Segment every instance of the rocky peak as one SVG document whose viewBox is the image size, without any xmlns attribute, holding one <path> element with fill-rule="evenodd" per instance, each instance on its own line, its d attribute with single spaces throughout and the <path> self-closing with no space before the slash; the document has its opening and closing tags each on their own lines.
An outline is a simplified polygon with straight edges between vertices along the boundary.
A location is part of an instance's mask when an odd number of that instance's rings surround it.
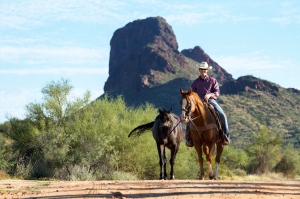
<svg viewBox="0 0 300 199">
<path fill-rule="evenodd" d="M 198 62 L 206 61 L 209 65 L 213 67 L 213 71 L 216 73 L 215 77 L 218 81 L 221 84 L 233 80 L 232 75 L 228 73 L 227 72 L 226 70 L 221 67 L 213 60 L 212 60 L 208 54 L 206 54 L 202 48 L 198 46 L 195 46 L 194 49 L 186 49 L 181 51 L 181 53 L 185 56 L 190 58 Z"/>
<path fill-rule="evenodd" d="M 150 17 L 142 20 L 138 20 L 128 23 L 126 26 L 115 31 L 110 42 L 111 48 L 109 66 L 109 77 L 104 86 L 104 91 L 110 93 L 121 93 L 126 90 L 130 90 L 134 92 L 138 92 L 143 89 L 153 87 L 161 77 L 163 73 L 176 73 L 175 65 L 180 65 L 184 67 L 187 65 L 183 55 L 178 52 L 178 44 L 174 33 L 170 25 L 162 17 Z"/>
</svg>

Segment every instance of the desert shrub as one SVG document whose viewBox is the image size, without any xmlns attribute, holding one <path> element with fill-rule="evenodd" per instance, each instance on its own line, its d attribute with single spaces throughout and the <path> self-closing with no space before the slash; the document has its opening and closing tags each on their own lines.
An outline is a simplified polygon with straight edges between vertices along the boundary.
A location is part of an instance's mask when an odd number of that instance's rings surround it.
<svg viewBox="0 0 300 199">
<path fill-rule="evenodd" d="M 245 170 L 241 169 L 238 169 L 234 170 L 234 175 L 241 176 L 241 177 L 246 176 L 247 176 L 247 174 Z"/>
<path fill-rule="evenodd" d="M 262 127 L 260 131 L 259 132 L 254 134 L 254 142 L 249 145 L 247 149 L 247 152 L 250 159 L 250 163 L 248 169 L 250 173 L 261 174 L 267 173 L 272 171 L 276 165 L 278 161 L 280 155 L 281 141 L 281 137 L 276 135 L 271 131 L 265 127 Z"/>
<path fill-rule="evenodd" d="M 8 179 L 9 177 L 9 176 L 5 171 L 1 170 L 0 171 L 0 180 Z"/>
<path fill-rule="evenodd" d="M 223 152 L 221 158 L 221 164 L 225 166 L 229 169 L 231 170 L 242 169 L 246 169 L 249 164 L 249 159 L 248 155 L 244 150 L 240 149 L 233 148 L 232 146 L 226 146 L 225 148 L 224 146 Z"/>
<path fill-rule="evenodd" d="M 138 180 L 138 177 L 137 176 L 130 173 L 120 171 L 116 171 L 112 173 L 111 176 L 110 180 Z"/>
<path fill-rule="evenodd" d="M 32 178 L 33 171 L 34 169 L 33 170 L 33 165 L 31 161 L 30 160 L 28 161 L 19 161 L 17 167 L 16 165 L 16 169 L 14 173 L 14 176 L 20 179 L 27 179 L 27 180 Z"/>
<path fill-rule="evenodd" d="M 9 172 L 9 168 L 13 165 L 12 164 L 10 161 L 12 155 L 11 152 L 11 148 L 9 147 L 8 140 L 1 132 L 0 135 L 0 171 L 4 172 L 5 173 Z"/>
<path fill-rule="evenodd" d="M 294 149 L 292 145 L 290 144 L 284 149 L 282 158 L 276 166 L 275 169 L 276 172 L 284 174 L 286 177 L 290 177 L 292 178 L 300 174 L 300 168 L 299 170 L 300 160 L 300 155 L 298 150 Z"/>
</svg>

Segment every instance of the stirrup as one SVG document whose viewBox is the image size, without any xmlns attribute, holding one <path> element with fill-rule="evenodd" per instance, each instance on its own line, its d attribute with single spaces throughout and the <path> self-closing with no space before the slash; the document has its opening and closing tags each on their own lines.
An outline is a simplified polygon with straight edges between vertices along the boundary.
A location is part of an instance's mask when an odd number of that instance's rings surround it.
<svg viewBox="0 0 300 199">
<path fill-rule="evenodd" d="M 187 139 L 186 142 L 186 146 L 189 147 L 193 147 L 193 140 L 191 139 Z"/>
</svg>

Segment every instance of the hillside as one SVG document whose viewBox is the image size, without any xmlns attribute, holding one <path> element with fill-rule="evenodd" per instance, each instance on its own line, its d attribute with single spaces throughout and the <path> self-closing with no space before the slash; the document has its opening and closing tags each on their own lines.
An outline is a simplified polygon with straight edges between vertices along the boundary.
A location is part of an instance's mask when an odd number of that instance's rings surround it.
<svg viewBox="0 0 300 199">
<path fill-rule="evenodd" d="M 300 94 L 299 90 L 291 88 L 287 89 L 281 87 L 271 82 L 251 76 L 240 77 L 236 80 L 231 77 L 233 76 L 220 66 L 199 46 L 179 52 L 176 36 L 171 27 L 162 17 L 149 17 L 149 18 L 134 21 L 115 31 L 110 43 L 111 47 L 109 66 L 109 76 L 105 84 L 104 89 L 105 93 L 111 96 L 122 95 L 127 105 L 135 107 L 147 103 L 153 104 L 158 108 L 172 108 L 175 113 L 180 114 L 180 97 L 179 88 L 187 90 L 191 84 L 193 80 L 197 78 L 199 73 L 196 66 L 200 62 L 205 61 L 212 65 L 214 69 L 208 73 L 219 81 L 221 91 L 221 95 L 218 100 L 228 116 L 230 130 L 232 137 L 232 145 L 238 147 L 243 148 L 245 144 L 251 141 L 253 137 L 253 133 L 259 131 L 261 126 L 266 126 L 277 134 L 281 135 L 286 143 L 292 143 L 296 146 L 300 146 L 300 127 L 296 124 L 300 123 L 299 111 Z"/>
<path fill-rule="evenodd" d="M 229 119 L 229 125 L 232 133 L 231 133 L 236 145 L 241 146 L 253 138 L 252 133 L 257 132 L 262 125 L 267 127 L 272 130 L 276 134 L 281 135 L 285 143 L 292 143 L 296 146 L 300 146 L 300 129 L 299 125 L 300 119 L 300 109 L 299 105 L 300 97 L 300 91 L 295 89 L 285 89 L 273 83 L 250 76 L 244 76 L 246 77 L 241 77 L 235 81 L 229 82 L 221 87 L 221 91 L 225 92 L 218 100 L 221 106 L 224 107 Z"/>
</svg>

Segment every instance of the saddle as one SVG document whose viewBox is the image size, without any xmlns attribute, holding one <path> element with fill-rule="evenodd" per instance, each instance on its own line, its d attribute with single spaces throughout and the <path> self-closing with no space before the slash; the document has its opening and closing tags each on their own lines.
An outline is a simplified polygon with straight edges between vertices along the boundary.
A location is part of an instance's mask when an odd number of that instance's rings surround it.
<svg viewBox="0 0 300 199">
<path fill-rule="evenodd" d="M 206 105 L 208 109 L 212 114 L 215 118 L 217 127 L 219 134 L 219 139 L 222 138 L 220 139 L 224 139 L 225 134 L 223 129 L 222 128 L 221 121 L 218 111 L 215 110 L 213 106 L 214 105 L 209 104 L 208 102 L 204 102 L 205 106 Z"/>
</svg>

